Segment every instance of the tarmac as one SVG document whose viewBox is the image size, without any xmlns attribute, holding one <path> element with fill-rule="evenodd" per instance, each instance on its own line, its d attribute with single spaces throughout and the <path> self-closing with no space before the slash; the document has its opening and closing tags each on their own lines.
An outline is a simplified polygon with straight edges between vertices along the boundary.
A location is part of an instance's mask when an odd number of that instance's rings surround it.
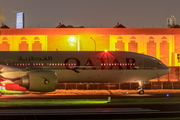
<svg viewBox="0 0 180 120">
<path fill-rule="evenodd" d="M 176 103 L 172 103 L 144 104 L 118 104 L 116 103 L 114 104 L 110 102 L 108 104 L 108 99 L 110 96 L 111 100 L 116 99 L 124 99 L 129 98 L 133 100 L 135 98 L 143 99 L 144 98 L 152 98 L 150 99 L 157 98 L 163 98 L 167 99 L 174 98 L 179 98 L 180 94 L 180 93 L 172 93 L 168 94 L 162 93 L 160 94 L 146 94 L 142 95 L 136 94 L 130 94 L 108 95 L 15 95 L 17 96 L 13 95 L 4 96 L 0 97 L 0 101 L 5 101 L 28 100 L 34 100 L 38 99 L 43 100 L 43 99 L 54 100 L 67 100 L 86 99 L 93 100 L 100 99 L 107 100 L 107 102 L 102 104 L 72 104 L 60 105 L 62 104 L 55 105 L 57 104 L 51 105 L 44 105 L 36 106 L 32 105 L 28 106 L 20 105 L 1 105 L 0 108 L 0 118 L 3 120 L 7 120 L 15 118 L 19 120 L 23 119 L 24 120 L 42 120 L 51 119 L 55 120 L 64 119 L 113 119 L 111 118 L 118 119 L 118 118 L 125 119 L 130 118 L 134 119 L 143 118 L 168 118 L 170 119 L 176 117 L 180 117 L 180 102 Z"/>
</svg>

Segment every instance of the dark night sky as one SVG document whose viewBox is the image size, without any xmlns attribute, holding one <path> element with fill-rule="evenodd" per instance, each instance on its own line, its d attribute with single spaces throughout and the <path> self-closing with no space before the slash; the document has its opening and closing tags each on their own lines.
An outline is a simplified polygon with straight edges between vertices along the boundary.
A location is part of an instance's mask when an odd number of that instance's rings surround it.
<svg viewBox="0 0 180 120">
<path fill-rule="evenodd" d="M 15 28 L 16 17 L 16 13 L 11 11 L 21 11 L 25 13 L 25 27 L 28 28 L 55 28 L 60 22 L 66 25 L 80 26 L 84 26 L 90 28 L 111 28 L 115 26 L 117 22 L 121 23 L 128 28 L 160 28 L 167 27 L 166 22 L 168 17 L 175 14 L 177 24 L 180 24 L 180 0 L 0 0 L 0 9 L 4 11 L 3 16 L 5 17 L 5 21 L 3 22 L 11 28 Z"/>
</svg>

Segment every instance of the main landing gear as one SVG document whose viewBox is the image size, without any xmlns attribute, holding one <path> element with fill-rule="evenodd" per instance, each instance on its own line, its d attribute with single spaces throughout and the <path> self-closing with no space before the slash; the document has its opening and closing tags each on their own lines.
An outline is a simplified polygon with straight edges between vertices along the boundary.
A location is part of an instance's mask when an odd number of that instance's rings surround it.
<svg viewBox="0 0 180 120">
<path fill-rule="evenodd" d="M 138 94 L 144 94 L 143 86 L 142 81 L 139 81 L 139 82 Z"/>
</svg>

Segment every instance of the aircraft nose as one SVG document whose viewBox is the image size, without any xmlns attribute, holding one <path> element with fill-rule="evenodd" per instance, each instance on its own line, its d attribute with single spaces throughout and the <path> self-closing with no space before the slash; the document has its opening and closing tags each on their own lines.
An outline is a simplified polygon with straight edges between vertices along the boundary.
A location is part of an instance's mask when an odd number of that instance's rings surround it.
<svg viewBox="0 0 180 120">
<path fill-rule="evenodd" d="M 164 68 L 166 73 L 165 74 L 169 72 L 170 71 L 169 67 L 164 64 Z"/>
<path fill-rule="evenodd" d="M 164 69 L 169 69 L 169 67 L 168 66 L 164 64 L 164 66 L 163 64 Z"/>
<path fill-rule="evenodd" d="M 164 64 L 163 65 L 161 69 L 157 74 L 159 75 L 159 77 L 166 74 L 170 71 L 169 67 Z"/>
</svg>

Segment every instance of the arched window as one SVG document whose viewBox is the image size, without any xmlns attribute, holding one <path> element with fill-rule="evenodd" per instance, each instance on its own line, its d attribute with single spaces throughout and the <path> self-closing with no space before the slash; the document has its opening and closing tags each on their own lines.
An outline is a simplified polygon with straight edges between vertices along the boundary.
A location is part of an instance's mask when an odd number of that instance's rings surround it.
<svg viewBox="0 0 180 120">
<path fill-rule="evenodd" d="M 39 37 L 35 37 L 34 40 L 40 40 Z"/>
<path fill-rule="evenodd" d="M 166 36 L 163 36 L 162 39 L 167 39 Z"/>
<path fill-rule="evenodd" d="M 125 44 L 121 41 L 117 41 L 115 44 L 115 51 L 124 51 L 125 49 Z"/>
<path fill-rule="evenodd" d="M 119 35 L 117 39 L 124 39 L 120 36 Z"/>
<path fill-rule="evenodd" d="M 130 41 L 132 42 L 128 43 L 128 50 L 132 52 L 138 52 L 138 44 L 134 41 Z"/>
<path fill-rule="evenodd" d="M 147 44 L 147 54 L 151 56 L 156 57 L 156 43 L 153 41 L 149 41 Z"/>
<path fill-rule="evenodd" d="M 32 51 L 42 51 L 42 43 L 39 42 L 41 41 L 34 41 L 34 43 L 32 45 Z"/>
<path fill-rule="evenodd" d="M 133 35 L 130 39 L 136 39 Z"/>
<path fill-rule="evenodd" d="M 19 51 L 28 51 L 29 49 L 28 43 L 25 41 L 21 41 L 21 43 L 19 45 Z"/>
<path fill-rule="evenodd" d="M 24 37 L 22 37 L 21 40 L 28 40 Z"/>
<path fill-rule="evenodd" d="M 160 44 L 160 61 L 161 59 L 163 63 L 167 65 L 169 65 L 169 43 L 166 41 L 162 41 Z"/>
<path fill-rule="evenodd" d="M 3 41 L 0 45 L 0 51 L 10 51 L 10 45 L 7 41 Z"/>
<path fill-rule="evenodd" d="M 154 39 L 151 35 L 149 38 L 150 39 Z"/>
<path fill-rule="evenodd" d="M 5 37 L 4 36 L 2 40 L 9 40 Z"/>
</svg>

